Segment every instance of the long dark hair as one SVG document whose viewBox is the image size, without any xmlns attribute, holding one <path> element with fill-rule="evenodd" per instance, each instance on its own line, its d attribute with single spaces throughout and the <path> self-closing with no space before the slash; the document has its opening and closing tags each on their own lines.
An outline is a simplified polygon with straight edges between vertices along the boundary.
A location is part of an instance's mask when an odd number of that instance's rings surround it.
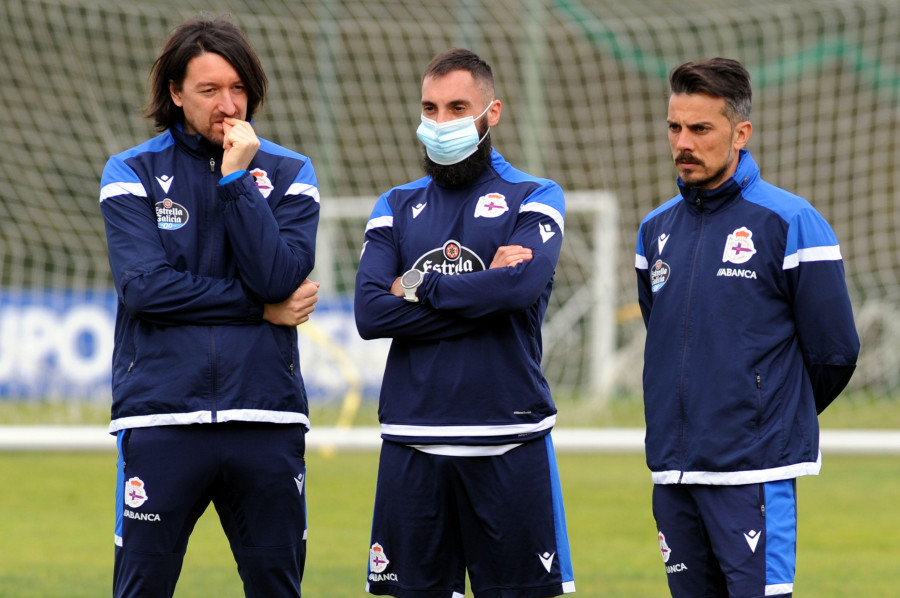
<svg viewBox="0 0 900 598">
<path fill-rule="evenodd" d="M 191 59 L 205 53 L 214 53 L 220 55 L 232 65 L 245 86 L 248 101 L 246 118 L 250 121 L 254 112 L 263 102 L 268 84 L 268 80 L 257 55 L 239 28 L 223 17 L 211 17 L 200 16 L 184 23 L 172 31 L 150 73 L 151 99 L 143 114 L 153 121 L 157 131 L 163 131 L 184 120 L 183 110 L 172 102 L 170 91 L 170 81 L 180 90 L 186 75 L 187 66 Z"/>
</svg>

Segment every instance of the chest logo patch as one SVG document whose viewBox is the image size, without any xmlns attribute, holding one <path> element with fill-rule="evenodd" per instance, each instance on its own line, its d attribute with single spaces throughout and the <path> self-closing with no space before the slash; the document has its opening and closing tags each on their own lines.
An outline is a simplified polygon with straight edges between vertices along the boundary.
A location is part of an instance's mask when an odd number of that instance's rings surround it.
<svg viewBox="0 0 900 598">
<path fill-rule="evenodd" d="M 671 272 L 670 267 L 668 264 L 659 259 L 658 259 L 649 270 L 650 277 L 651 289 L 653 293 L 658 292 L 668 280 Z"/>
<path fill-rule="evenodd" d="M 752 240 L 752 232 L 744 226 L 737 229 L 727 237 L 724 250 L 722 261 L 737 264 L 743 264 L 749 261 L 756 252 L 754 244 Z"/>
<path fill-rule="evenodd" d="M 497 193 L 489 193 L 478 198 L 474 214 L 474 218 L 482 217 L 491 218 L 495 218 L 500 216 L 507 212 L 509 208 L 504 195 Z"/>
<path fill-rule="evenodd" d="M 158 228 L 164 230 L 176 230 L 182 228 L 189 221 L 189 213 L 185 207 L 167 198 L 162 201 L 155 204 L 155 208 Z"/>
<path fill-rule="evenodd" d="M 264 198 L 268 198 L 273 190 L 273 186 L 268 176 L 267 172 L 259 168 L 255 168 L 249 172 L 254 178 L 255 185 L 259 190 Z"/>
<path fill-rule="evenodd" d="M 429 251 L 417 259 L 411 267 L 420 270 L 425 273 L 436 271 L 446 275 L 451 275 L 481 271 L 486 269 L 484 262 L 475 252 L 457 241 L 452 239 L 445 242 L 442 246 Z"/>
</svg>

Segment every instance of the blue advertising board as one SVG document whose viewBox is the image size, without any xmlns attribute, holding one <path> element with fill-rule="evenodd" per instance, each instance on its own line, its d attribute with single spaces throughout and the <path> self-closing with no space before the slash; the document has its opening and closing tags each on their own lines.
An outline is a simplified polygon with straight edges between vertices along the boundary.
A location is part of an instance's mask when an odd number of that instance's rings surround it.
<svg viewBox="0 0 900 598">
<path fill-rule="evenodd" d="M 18 291 L 0 290 L 0 399 L 64 400 L 108 401 L 110 396 L 111 368 L 115 320 L 116 298 L 114 291 L 36 290 Z M 356 332 L 352 311 L 352 301 L 346 297 L 321 297 L 311 320 L 299 327 L 301 370 L 311 401 L 340 400 L 351 388 L 364 397 L 377 397 L 388 347 L 388 341 L 362 341 Z"/>
</svg>

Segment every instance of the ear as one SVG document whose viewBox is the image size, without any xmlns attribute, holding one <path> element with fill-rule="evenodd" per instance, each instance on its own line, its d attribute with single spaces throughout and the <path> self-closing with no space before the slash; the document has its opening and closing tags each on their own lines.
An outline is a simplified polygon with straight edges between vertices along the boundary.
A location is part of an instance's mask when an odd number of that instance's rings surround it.
<svg viewBox="0 0 900 598">
<path fill-rule="evenodd" d="M 183 107 L 182 92 L 181 90 L 177 88 L 174 82 L 170 80 L 169 85 L 170 95 L 172 100 L 175 105 L 179 107 Z"/>
<path fill-rule="evenodd" d="M 750 121 L 742 121 L 736 125 L 733 138 L 733 146 L 735 150 L 743 149 L 748 143 L 752 133 L 752 125 Z"/>
<path fill-rule="evenodd" d="M 500 117 L 502 110 L 502 102 L 498 99 L 494 99 L 492 104 L 488 110 L 487 115 L 487 121 L 490 127 L 495 127 L 499 123 Z"/>
</svg>

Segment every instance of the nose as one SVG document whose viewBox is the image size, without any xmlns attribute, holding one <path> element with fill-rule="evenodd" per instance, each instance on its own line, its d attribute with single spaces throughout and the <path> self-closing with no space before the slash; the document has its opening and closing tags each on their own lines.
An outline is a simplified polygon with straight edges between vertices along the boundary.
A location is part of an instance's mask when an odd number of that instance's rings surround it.
<svg viewBox="0 0 900 598">
<path fill-rule="evenodd" d="M 236 105 L 230 91 L 226 90 L 221 92 L 219 99 L 219 111 L 230 117 L 235 115 Z"/>
<path fill-rule="evenodd" d="M 673 145 L 676 150 L 693 150 L 693 139 L 688 130 L 683 129 L 675 135 L 674 143 Z"/>
<path fill-rule="evenodd" d="M 441 123 L 449 121 L 454 119 L 455 117 L 450 110 L 443 110 L 439 109 L 434 119 L 437 123 Z"/>
</svg>

